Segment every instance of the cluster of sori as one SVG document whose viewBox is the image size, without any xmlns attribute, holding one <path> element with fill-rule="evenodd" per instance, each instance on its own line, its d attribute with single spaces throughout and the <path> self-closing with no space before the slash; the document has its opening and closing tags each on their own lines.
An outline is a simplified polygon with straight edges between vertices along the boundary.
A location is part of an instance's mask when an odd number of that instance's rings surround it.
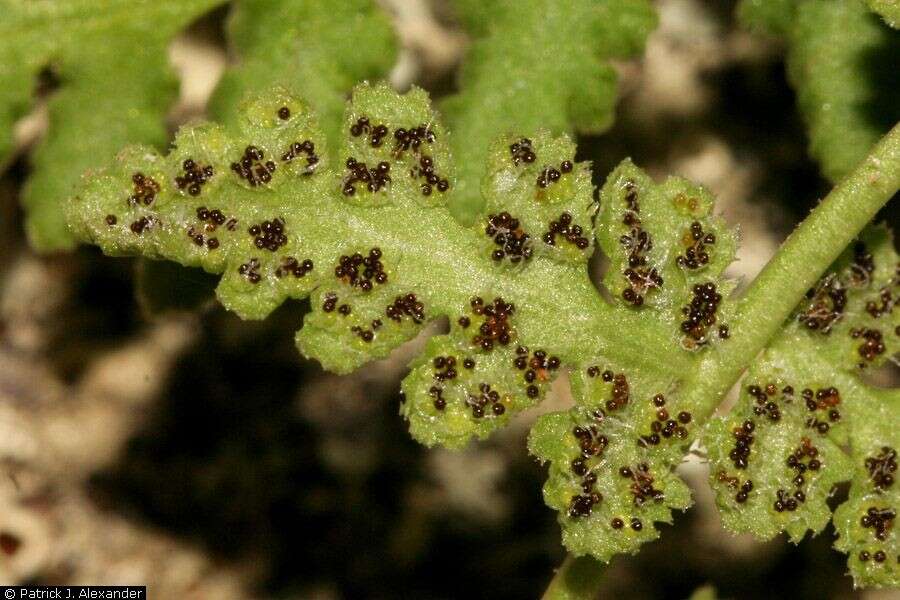
<svg viewBox="0 0 900 600">
<path fill-rule="evenodd" d="M 488 216 L 488 222 L 485 228 L 485 234 L 489 236 L 497 247 L 491 254 L 491 258 L 496 262 L 502 261 L 506 258 L 513 264 L 528 260 L 532 255 L 533 251 L 530 237 L 521 227 L 518 219 L 513 217 L 507 212 L 503 211 L 498 214 L 492 214 Z"/>
<path fill-rule="evenodd" d="M 693 221 L 690 226 L 688 234 L 685 241 L 686 249 L 683 255 L 676 256 L 676 264 L 684 269 L 696 270 L 708 264 L 710 259 L 709 252 L 709 247 L 715 244 L 716 239 L 715 234 L 704 232 L 702 225 L 699 221 Z"/>
<path fill-rule="evenodd" d="M 630 230 L 619 238 L 620 243 L 627 252 L 627 267 L 622 271 L 628 285 L 622 292 L 622 298 L 628 303 L 636 307 L 643 305 L 646 294 L 655 289 L 660 288 L 663 284 L 663 280 L 656 267 L 649 264 L 648 255 L 654 246 L 649 232 L 643 229 L 640 217 L 640 204 L 638 200 L 637 187 L 633 181 L 629 180 L 624 183 L 625 194 L 624 198 L 626 207 L 621 221 Z"/>
<path fill-rule="evenodd" d="M 694 349 L 708 343 L 707 331 L 717 323 L 717 311 L 723 297 L 717 291 L 716 285 L 710 281 L 706 283 L 694 285 L 692 289 L 693 296 L 690 302 L 681 309 L 685 320 L 680 323 L 680 328 L 684 336 L 682 343 L 687 349 Z M 726 339 L 729 335 L 727 324 L 719 324 L 718 333 L 721 338 Z"/>
<path fill-rule="evenodd" d="M 256 187 L 263 184 L 269 184 L 276 169 L 276 163 L 271 160 L 265 160 L 265 155 L 264 151 L 253 145 L 248 145 L 245 149 L 243 154 L 238 161 L 231 163 L 230 168 L 239 178 L 245 181 L 252 187 Z"/>
<path fill-rule="evenodd" d="M 430 196 L 435 189 L 442 194 L 450 189 L 449 180 L 436 171 L 433 157 L 423 151 L 427 146 L 435 142 L 436 136 L 432 128 L 424 124 L 412 127 L 399 127 L 393 132 L 394 145 L 391 151 L 392 160 L 400 160 L 407 151 L 418 156 L 418 160 L 409 170 L 410 178 L 421 179 L 420 191 L 423 196 Z M 390 174 L 391 162 L 382 161 L 372 168 L 350 156 L 345 163 L 350 173 L 344 178 L 343 193 L 347 196 L 355 196 L 357 183 L 364 183 L 368 192 L 377 192 L 386 188 L 391 182 Z M 389 127 L 384 124 L 373 125 L 369 117 L 363 114 L 349 128 L 350 133 L 354 138 L 366 136 L 369 144 L 372 148 L 381 148 L 385 139 L 390 133 Z"/>
<path fill-rule="evenodd" d="M 178 189 L 186 189 L 191 196 L 197 196 L 201 193 L 203 185 L 211 179 L 214 174 L 214 170 L 211 165 L 199 166 L 193 159 L 189 158 L 182 161 L 183 175 L 175 177 L 175 182 Z"/>
</svg>

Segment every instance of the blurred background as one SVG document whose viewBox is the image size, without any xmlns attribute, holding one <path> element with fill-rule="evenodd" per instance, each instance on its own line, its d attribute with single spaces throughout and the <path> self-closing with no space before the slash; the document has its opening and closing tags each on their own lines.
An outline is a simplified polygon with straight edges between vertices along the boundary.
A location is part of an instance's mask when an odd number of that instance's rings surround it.
<svg viewBox="0 0 900 600">
<path fill-rule="evenodd" d="M 264 322 L 242 322 L 211 301 L 194 311 L 155 311 L 135 298 L 137 260 L 103 258 L 94 248 L 47 257 L 28 251 L 17 197 L 29 169 L 27 151 L 46 129 L 46 113 L 40 106 L 16 128 L 20 158 L 0 178 L 0 584 L 147 584 L 153 598 L 537 598 L 564 555 L 554 514 L 540 499 L 545 470 L 526 454 L 525 435 L 538 412 L 561 408 L 571 401 L 563 384 L 541 408 L 525 414 L 489 441 L 458 452 L 424 449 L 411 440 L 398 413 L 399 381 L 421 338 L 357 376 L 337 377 L 299 356 L 291 338 L 306 309 L 303 303 L 288 303 Z M 580 160 L 593 160 L 598 185 L 613 166 L 628 155 L 654 175 L 680 174 L 711 188 L 727 221 L 741 228 L 742 246 L 731 274 L 747 282 L 754 277 L 793 227 L 829 188 L 806 153 L 806 139 L 785 74 L 783 48 L 775 40 L 753 36 L 735 24 L 733 1 L 659 0 L 660 23 L 640 61 L 616 63 L 622 82 L 615 126 L 603 136 L 580 138 Z M 635 557 L 616 557 L 607 569 L 603 598 L 685 598 L 706 584 L 726 598 L 898 598 L 890 592 L 854 592 L 841 555 L 831 550 L 832 529 L 795 547 L 782 538 L 766 544 L 724 533 L 714 508 L 703 462 L 692 456 L 679 470 L 695 491 L 696 504 Z M 416 82 L 437 96 L 451 92 L 468 41 L 441 0 L 383 0 L 404 47 L 391 79 L 400 90 Z M 223 32 L 225 8 L 203 17 L 171 44 L 170 57 L 182 80 L 181 98 L 170 114 L 171 128 L 199 116 L 228 59 Z M 206 276 L 186 271 L 185 288 L 204 289 Z M 45 102 L 54 84 L 39 89 Z"/>
</svg>

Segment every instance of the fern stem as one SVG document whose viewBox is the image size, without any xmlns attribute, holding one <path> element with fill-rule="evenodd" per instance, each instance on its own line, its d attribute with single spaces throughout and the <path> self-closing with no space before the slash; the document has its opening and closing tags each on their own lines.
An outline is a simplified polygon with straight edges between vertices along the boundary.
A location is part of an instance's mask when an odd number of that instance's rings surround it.
<svg viewBox="0 0 900 600">
<path fill-rule="evenodd" d="M 602 580 L 603 566 L 599 561 L 587 556 L 577 558 L 569 554 L 554 575 L 541 600 L 582 600 L 596 597 Z"/>
<path fill-rule="evenodd" d="M 856 169 L 835 187 L 786 240 L 739 301 L 737 313 L 730 323 L 732 337 L 714 353 L 710 352 L 684 384 L 689 396 L 684 402 L 703 408 L 698 416 L 703 420 L 718 406 L 723 396 L 738 379 L 746 367 L 774 336 L 809 289 L 876 214 L 900 189 L 900 123 L 878 143 Z M 601 582 L 602 564 L 588 557 L 576 558 L 570 555 L 556 572 L 543 596 L 544 600 L 571 600 L 595 598 Z"/>
<path fill-rule="evenodd" d="M 737 314 L 730 324 L 732 337 L 718 352 L 708 354 L 685 384 L 691 397 L 686 400 L 702 407 L 701 419 L 716 409 L 723 396 L 738 379 L 745 368 L 777 332 L 809 289 L 876 214 L 900 189 L 900 123 L 877 143 L 867 157 L 845 178 L 826 197 L 792 233 L 739 300 Z"/>
</svg>

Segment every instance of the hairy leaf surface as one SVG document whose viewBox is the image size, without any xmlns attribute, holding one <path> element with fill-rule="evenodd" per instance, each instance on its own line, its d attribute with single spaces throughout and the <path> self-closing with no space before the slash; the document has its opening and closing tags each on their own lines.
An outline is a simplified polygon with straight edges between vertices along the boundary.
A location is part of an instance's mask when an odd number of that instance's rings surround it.
<svg viewBox="0 0 900 600">
<path fill-rule="evenodd" d="M 608 62 L 610 58 L 631 56 L 641 51 L 646 37 L 656 25 L 655 13 L 647 0 L 576 0 L 563 3 L 544 0 L 492 0 L 476 2 L 457 0 L 457 11 L 474 37 L 460 76 L 461 92 L 442 103 L 442 109 L 454 134 L 451 143 L 458 162 L 460 201 L 450 208 L 463 221 L 469 222 L 482 206 L 478 192 L 489 144 L 500 135 L 546 128 L 556 134 L 578 131 L 599 132 L 611 126 L 616 95 L 616 74 Z"/>
<path fill-rule="evenodd" d="M 346 372 L 385 355 L 439 317 L 449 317 L 450 332 L 432 339 L 405 381 L 403 411 L 417 440 L 459 448 L 472 438 L 483 438 L 544 396 L 552 381 L 569 368 L 578 405 L 573 411 L 543 417 L 532 435 L 531 450 L 552 465 L 545 496 L 559 511 L 569 549 L 606 559 L 656 536 L 655 521 L 668 521 L 670 508 L 684 508 L 691 502 L 687 488 L 672 472 L 696 430 L 690 407 L 679 403 L 678 380 L 701 355 L 728 341 L 724 294 L 731 288 L 720 276 L 734 254 L 735 237 L 712 212 L 712 198 L 702 189 L 674 177 L 658 185 L 627 161 L 609 178 L 599 205 L 593 198 L 588 164 L 575 162 L 573 142 L 544 131 L 500 137 L 488 150 L 482 191 L 485 209 L 470 229 L 459 225 L 446 207 L 460 199 L 447 134 L 420 89 L 401 97 L 384 85 L 361 85 L 346 110 L 338 163 L 328 161 L 327 142 L 309 106 L 281 89 L 247 101 L 232 126 L 201 124 L 182 129 L 168 157 L 141 146 L 124 151 L 113 165 L 89 178 L 67 211 L 78 238 L 97 244 L 108 254 L 139 254 L 223 274 L 216 292 L 224 305 L 246 318 L 262 318 L 287 298 L 310 297 L 312 308 L 296 338 L 299 349 L 333 371 Z M 586 265 L 595 237 L 594 222 L 603 230 L 597 239 L 614 263 L 607 280 L 616 302 L 607 304 L 588 279 Z M 589 472 L 597 475 L 591 489 L 604 490 L 599 503 L 584 488 Z M 574 472 L 583 443 L 595 452 Z M 626 521 L 616 534 L 610 524 L 616 515 Z M 596 436 L 607 436 L 609 448 L 600 452 Z"/>
<path fill-rule="evenodd" d="M 282 87 L 305 98 L 315 110 L 331 147 L 338 149 L 340 124 L 346 102 L 346 95 L 358 81 L 383 78 L 394 63 L 396 52 L 395 36 L 388 16 L 371 0 L 343 0 L 339 3 L 316 0 L 239 0 L 229 18 L 227 32 L 238 62 L 225 73 L 210 103 L 210 114 L 217 121 L 226 122 L 237 117 L 241 100 L 251 91 Z"/>
<path fill-rule="evenodd" d="M 346 97 L 357 81 L 386 76 L 396 57 L 394 33 L 387 15 L 371 0 L 348 0 L 332 4 L 316 0 L 242 0 L 234 3 L 229 17 L 227 32 L 235 56 L 218 85 L 208 107 L 210 118 L 226 125 L 240 118 L 240 101 L 252 91 L 281 87 L 306 98 L 319 116 L 319 123 L 328 140 L 330 149 L 337 150 Z M 177 270 L 138 262 L 136 291 L 144 307 L 156 312 L 185 307 L 181 287 L 175 277 Z M 201 301 L 204 289 L 211 299 L 214 290 L 200 282 L 192 288 L 193 295 Z"/>
<path fill-rule="evenodd" d="M 868 229 L 811 292 L 778 338 L 750 368 L 738 403 L 728 415 L 711 423 L 706 439 L 711 465 L 710 477 L 726 527 L 733 532 L 749 532 L 765 540 L 784 530 L 794 542 L 824 529 L 832 515 L 826 503 L 837 483 L 851 480 L 850 499 L 836 510 L 834 520 L 839 537 L 835 546 L 849 554 L 848 565 L 858 585 L 898 585 L 898 543 L 891 516 L 898 508 L 895 483 L 900 393 L 870 386 L 861 376 L 883 364 L 900 350 L 900 311 L 893 310 L 900 291 L 899 261 L 887 231 L 882 227 Z M 881 534 L 875 524 L 880 519 L 884 525 Z M 876 511 L 878 518 L 867 514 L 870 508 Z"/>
<path fill-rule="evenodd" d="M 544 493 L 546 504 L 558 510 L 565 546 L 576 555 L 590 554 L 604 561 L 619 552 L 636 552 L 642 543 L 659 537 L 656 522 L 671 522 L 671 509 L 685 509 L 691 504 L 689 489 L 673 472 L 696 433 L 695 407 L 681 401 L 680 376 L 618 362 L 614 353 L 598 353 L 571 374 L 575 407 L 567 412 L 541 416 L 531 433 L 529 447 L 534 455 L 552 464 Z M 601 194 L 597 233 L 599 243 L 612 262 L 605 283 L 621 309 L 644 315 L 644 328 L 655 326 L 668 333 L 663 342 L 672 356 L 683 356 L 690 363 L 728 341 L 726 297 L 732 285 L 722 279 L 722 271 L 734 258 L 735 236 L 713 212 L 713 198 L 704 190 L 676 177 L 657 184 L 627 160 L 609 176 Z M 625 345 L 634 339 L 632 329 L 624 329 L 617 338 Z"/>
</svg>

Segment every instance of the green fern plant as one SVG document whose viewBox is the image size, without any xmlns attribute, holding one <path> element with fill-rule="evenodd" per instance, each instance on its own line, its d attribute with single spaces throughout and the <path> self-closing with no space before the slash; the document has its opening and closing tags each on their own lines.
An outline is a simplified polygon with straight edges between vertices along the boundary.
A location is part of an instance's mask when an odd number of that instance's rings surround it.
<svg viewBox="0 0 900 600">
<path fill-rule="evenodd" d="M 177 83 L 168 66 L 166 47 L 186 26 L 225 1 L 221 0 L 165 0 L 161 2 L 112 0 L 3 0 L 0 4 L 0 60 L 0 167 L 11 157 L 13 123 L 31 108 L 31 94 L 40 72 L 49 68 L 61 82 L 49 103 L 49 132 L 32 154 L 32 173 L 24 190 L 22 202 L 27 214 L 26 227 L 31 245 L 41 251 L 71 250 L 75 242 L 65 225 L 60 208 L 86 169 L 113 157 L 125 144 L 141 143 L 163 148 L 167 142 L 166 115 L 177 95 Z M 275 86 L 300 87 L 323 117 L 323 126 L 335 136 L 346 94 L 357 80 L 384 76 L 394 61 L 394 37 L 388 18 L 369 0 L 352 0 L 335 4 L 306 0 L 243 0 L 236 2 L 227 28 L 238 62 L 226 72 L 211 103 L 209 115 L 225 123 L 233 117 L 238 101 L 249 90 Z M 363 54 L 341 41 L 352 37 L 370 50 Z"/>
<path fill-rule="evenodd" d="M 26 226 L 31 243 L 38 248 L 50 250 L 73 248 L 75 241 L 66 229 L 60 206 L 71 193 L 81 174 L 99 161 L 109 160 L 126 143 L 145 143 L 163 147 L 167 139 L 165 115 L 176 94 L 178 85 L 168 66 L 166 48 L 171 39 L 189 23 L 216 5 L 220 0 L 167 1 L 85 0 L 51 1 L 3 0 L 0 4 L 0 61 L 0 165 L 4 164 L 12 149 L 12 124 L 29 110 L 36 78 L 43 69 L 51 68 L 62 83 L 49 104 L 50 134 L 36 147 L 32 160 L 35 169 L 21 199 L 28 214 Z"/>
<path fill-rule="evenodd" d="M 658 537 L 657 525 L 691 504 L 689 489 L 673 472 L 693 442 L 702 441 L 709 454 L 711 482 L 727 529 L 768 538 L 785 531 L 795 541 L 833 521 L 857 585 L 897 586 L 900 554 L 895 528 L 898 393 L 868 386 L 860 375 L 888 361 L 898 348 L 897 259 L 888 230 L 867 225 L 900 187 L 900 128 L 882 137 L 858 119 L 868 80 L 829 88 L 829 76 L 862 46 L 896 39 L 856 1 L 744 3 L 743 14 L 789 36 L 793 78 L 810 121 L 814 152 L 837 185 L 788 240 L 747 291 L 739 296 L 723 273 L 734 257 L 738 237 L 716 213 L 709 192 L 678 177 L 657 182 L 628 160 L 616 167 L 596 196 L 588 163 L 576 161 L 571 132 L 609 126 L 613 93 L 611 72 L 601 60 L 638 51 L 656 21 L 643 0 L 561 5 L 543 2 L 457 3 L 475 40 L 459 94 L 442 102 L 452 136 L 422 89 L 400 95 L 384 84 L 359 84 L 344 108 L 341 92 L 363 73 L 383 71 L 389 61 L 334 49 L 342 35 L 362 36 L 385 57 L 393 51 L 383 18 L 362 0 L 337 20 L 315 2 L 241 3 L 232 19 L 231 36 L 243 61 L 227 75 L 211 107 L 219 122 L 182 127 L 166 156 L 150 145 L 127 147 L 107 166 L 89 173 L 62 209 L 72 239 L 99 246 L 105 253 L 171 261 L 221 276 L 215 295 L 242 318 L 263 319 L 286 299 L 310 298 L 311 309 L 295 337 L 299 351 L 341 374 L 385 356 L 439 318 L 448 318 L 448 332 L 432 337 L 404 380 L 401 412 L 420 443 L 455 448 L 485 437 L 542 400 L 555 378 L 568 376 L 576 406 L 540 417 L 529 434 L 529 452 L 550 466 L 543 499 L 556 511 L 570 556 L 552 581 L 549 597 L 579 597 L 591 592 L 601 562 Z M 611 259 L 603 284 L 613 300 L 605 300 L 588 277 L 587 262 L 597 246 Z M 298 37 L 283 24 L 300 21 L 323 47 L 298 53 Z M 739 401 L 726 415 L 712 417 L 727 391 L 747 371 Z M 826 502 L 836 483 L 851 481 L 850 499 L 831 514 Z M 822 97 L 833 98 L 844 119 L 831 120 L 816 113 Z M 843 42 L 818 64 L 819 35 Z M 871 2 L 890 23 L 891 4 Z M 23 15 L 39 3 L 13 3 Z M 836 26 L 846 12 L 850 36 Z M 841 130 L 859 133 L 840 145 Z"/>
<path fill-rule="evenodd" d="M 318 0 L 242 0 L 234 4 L 228 18 L 226 29 L 234 58 L 219 82 L 208 106 L 208 114 L 217 121 L 228 124 L 240 118 L 238 110 L 241 100 L 249 91 L 277 86 L 297 91 L 302 90 L 304 96 L 316 110 L 331 147 L 336 148 L 346 95 L 358 80 L 385 77 L 396 58 L 396 45 L 390 21 L 372 0 L 350 0 L 338 3 L 325 3 Z M 204 303 L 212 296 L 213 282 L 199 277 L 186 278 L 183 270 L 170 264 L 153 261 L 140 261 L 136 270 L 137 296 L 146 313 L 159 313 L 171 309 L 190 309 Z M 342 43 L 351 38 L 368 51 L 360 54 L 355 46 Z M 197 283 L 185 291 L 185 279 Z"/>
<path fill-rule="evenodd" d="M 657 16 L 647 0 L 622 0 L 611 2 L 584 0 L 556 3 L 539 0 L 516 1 L 512 0 L 454 0 L 455 11 L 474 39 L 460 74 L 461 91 L 442 102 L 441 109 L 454 135 L 449 142 L 459 164 L 458 197 L 450 206 L 451 214 L 468 225 L 484 205 L 479 191 L 489 145 L 499 136 L 510 132 L 548 129 L 551 133 L 602 132 L 612 124 L 617 76 L 608 59 L 632 56 L 642 51 L 645 38 L 657 25 Z"/>
<path fill-rule="evenodd" d="M 328 162 L 327 141 L 307 103 L 278 89 L 246 101 L 235 127 L 203 124 L 181 130 L 168 157 L 138 146 L 121 153 L 114 165 L 91 176 L 65 210 L 74 235 L 112 255 L 131 254 L 169 260 L 223 274 L 216 293 L 225 306 L 246 318 L 263 318 L 286 299 L 310 297 L 312 309 L 295 339 L 300 350 L 335 372 L 346 372 L 385 355 L 439 317 L 449 317 L 450 332 L 433 338 L 403 383 L 403 413 L 414 437 L 427 445 L 460 446 L 487 435 L 542 398 L 550 382 L 567 369 L 577 406 L 539 418 L 530 436 L 530 451 L 551 465 L 544 500 L 560 514 L 564 544 L 575 554 L 607 559 L 657 537 L 656 525 L 690 504 L 690 494 L 673 470 L 728 388 L 773 336 L 777 339 L 751 366 L 750 379 L 783 395 L 765 403 L 766 419 L 752 416 L 755 403 L 744 400 L 731 416 L 712 422 L 706 438 L 727 527 L 769 537 L 784 529 L 797 538 L 829 521 L 824 500 L 834 484 L 857 472 L 852 506 L 838 512 L 843 524 L 865 507 L 873 482 L 864 464 L 884 447 L 898 447 L 892 426 L 873 434 L 869 412 L 892 406 L 894 393 L 868 389 L 856 381 L 855 369 L 882 361 L 897 349 L 892 297 L 897 260 L 883 229 L 864 235 L 852 258 L 837 262 L 839 275 L 812 284 L 900 185 L 900 130 L 893 131 L 802 225 L 746 295 L 735 302 L 721 273 L 733 258 L 735 235 L 713 213 L 713 200 L 706 191 L 678 178 L 657 184 L 628 161 L 611 174 L 595 204 L 587 164 L 575 162 L 572 141 L 543 132 L 501 138 L 491 146 L 482 189 L 486 210 L 471 228 L 458 225 L 447 208 L 457 183 L 446 132 L 420 89 L 401 97 L 384 85 L 362 85 L 356 89 L 344 117 L 340 163 Z M 816 447 L 821 464 L 800 487 L 808 497 L 796 511 L 774 511 L 772 499 L 792 482 L 783 454 Z M 892 559 L 853 570 L 861 583 L 896 585 L 894 537 L 868 542 L 848 523 L 840 542 L 844 550 L 881 547 Z M 736 423 L 759 422 L 754 434 L 773 452 L 757 460 L 749 442 L 748 466 L 736 473 L 730 463 Z M 592 286 L 585 267 L 595 237 L 613 263 L 605 281 L 616 302 L 606 303 Z M 823 401 L 830 409 L 841 406 L 840 424 L 824 432 L 804 419 L 833 423 L 824 409 L 806 410 L 805 389 L 837 389 L 842 399 Z M 819 305 L 839 313 L 827 334 L 810 319 L 830 319 Z M 815 291 L 796 322 L 788 317 L 811 287 Z M 732 500 L 751 476 L 754 486 L 745 503 Z M 840 312 L 828 292 L 834 288 L 848 295 Z M 847 375 L 834 375 L 834 365 L 846 365 Z M 838 446 L 846 439 L 852 444 L 849 456 Z M 793 385 L 795 402 L 783 389 Z"/>
<path fill-rule="evenodd" d="M 868 9 L 864 0 L 742 0 L 738 10 L 739 17 L 751 29 L 781 36 L 786 41 L 788 78 L 797 91 L 798 106 L 808 126 L 810 154 L 821 163 L 823 173 L 832 181 L 837 181 L 855 167 L 873 145 L 900 117 L 900 75 L 896 66 L 900 58 L 900 36 L 883 21 L 897 27 L 898 3 L 873 0 L 868 4 L 883 16 L 884 21 Z"/>
<path fill-rule="evenodd" d="M 75 243 L 62 222 L 60 207 L 86 169 L 107 159 L 128 142 L 163 147 L 167 139 L 165 116 L 176 95 L 176 83 L 167 65 L 166 46 L 185 26 L 225 0 L 142 2 L 66 0 L 59 1 L 3 0 L 0 53 L 5 65 L 0 72 L 0 166 L 10 158 L 12 124 L 29 110 L 31 92 L 40 71 L 50 69 L 62 82 L 50 103 L 50 132 L 33 153 L 33 172 L 23 197 L 30 243 L 40 251 L 71 249 Z M 565 7 L 537 1 L 527 3 L 493 0 L 478 5 L 460 0 L 457 7 L 477 40 L 463 74 L 463 91 L 445 103 L 451 124 L 464 136 L 478 139 L 471 159 L 461 160 L 461 198 L 452 209 L 458 218 L 470 220 L 479 207 L 478 181 L 488 141 L 505 131 L 547 127 L 555 132 L 600 131 L 611 125 L 616 76 L 606 59 L 636 54 L 657 21 L 647 0 L 596 3 L 585 0 Z M 371 0 L 325 3 L 314 0 L 236 0 L 227 30 L 237 61 L 220 83 L 210 105 L 210 116 L 224 123 L 235 117 L 239 100 L 250 91 L 278 85 L 302 94 L 316 109 L 333 148 L 338 146 L 338 125 L 347 91 L 359 80 L 384 77 L 393 61 L 396 43 L 388 20 Z M 517 95 L 507 93 L 514 84 Z"/>
</svg>

